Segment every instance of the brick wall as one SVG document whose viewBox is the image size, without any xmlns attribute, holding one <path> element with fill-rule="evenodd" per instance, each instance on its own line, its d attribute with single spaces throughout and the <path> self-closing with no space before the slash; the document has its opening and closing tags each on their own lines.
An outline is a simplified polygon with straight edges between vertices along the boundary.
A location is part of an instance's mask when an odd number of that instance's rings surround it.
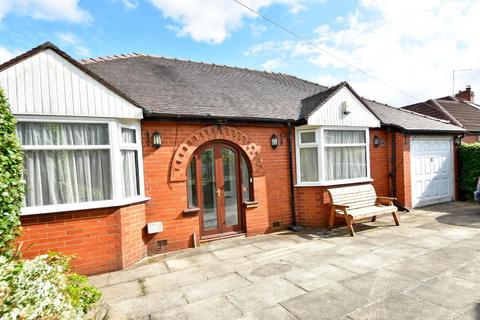
<svg viewBox="0 0 480 320">
<path fill-rule="evenodd" d="M 22 245 L 25 257 L 30 258 L 52 251 L 76 256 L 73 262 L 74 271 L 84 274 L 97 274 L 121 269 L 145 256 L 145 249 L 140 232 L 144 226 L 145 216 L 143 203 L 119 208 L 111 208 L 22 216 L 22 235 L 18 240 Z"/>
<path fill-rule="evenodd" d="M 180 181 L 185 175 L 172 174 L 172 166 L 176 167 L 174 172 L 180 172 L 187 166 L 192 154 L 198 145 L 211 140 L 226 140 L 236 144 L 251 159 L 254 173 L 254 200 L 259 202 L 258 208 L 247 209 L 245 213 L 246 229 L 248 236 L 272 231 L 272 222 L 280 222 L 280 229 L 288 227 L 291 222 L 289 183 L 288 148 L 286 137 L 287 127 L 280 125 L 255 125 L 213 126 L 198 124 L 157 122 L 153 121 L 143 121 L 142 126 L 144 157 L 145 185 L 146 195 L 152 198 L 146 205 L 147 222 L 161 221 L 164 225 L 164 232 L 146 237 L 149 254 L 180 249 L 193 246 L 193 233 L 199 240 L 200 234 L 199 215 L 193 215 L 183 216 L 183 210 L 187 209 L 187 190 L 186 181 Z M 151 147 L 151 136 L 156 131 L 160 132 L 162 139 L 162 146 L 158 149 Z M 270 141 L 272 134 L 276 134 L 280 139 L 280 145 L 275 150 L 271 148 Z M 156 242 L 160 240 L 167 240 L 167 247 L 159 247 Z M 183 154 L 176 151 L 180 146 L 185 147 Z"/>
<path fill-rule="evenodd" d="M 480 142 L 480 135 L 474 134 L 470 134 L 472 135 L 467 135 L 463 138 L 462 139 L 462 143 L 464 143 L 468 144 Z"/>
</svg>

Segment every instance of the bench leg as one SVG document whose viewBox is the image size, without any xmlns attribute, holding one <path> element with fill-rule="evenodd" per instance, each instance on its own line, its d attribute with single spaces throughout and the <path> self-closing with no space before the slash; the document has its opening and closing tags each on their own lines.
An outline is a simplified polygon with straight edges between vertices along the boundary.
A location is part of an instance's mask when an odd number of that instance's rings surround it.
<svg viewBox="0 0 480 320">
<path fill-rule="evenodd" d="M 397 214 L 397 212 L 392 212 L 392 215 L 395 222 L 396 226 L 399 226 L 399 222 Z"/>
<path fill-rule="evenodd" d="M 329 230 L 332 230 L 334 225 L 335 211 L 332 207 L 329 220 Z"/>
<path fill-rule="evenodd" d="M 348 215 L 346 215 L 346 222 L 351 235 L 353 238 L 355 235 L 355 234 L 352 223 L 352 218 Z"/>
<path fill-rule="evenodd" d="M 376 216 L 373 216 L 371 220 L 371 222 L 375 222 L 376 220 Z"/>
</svg>

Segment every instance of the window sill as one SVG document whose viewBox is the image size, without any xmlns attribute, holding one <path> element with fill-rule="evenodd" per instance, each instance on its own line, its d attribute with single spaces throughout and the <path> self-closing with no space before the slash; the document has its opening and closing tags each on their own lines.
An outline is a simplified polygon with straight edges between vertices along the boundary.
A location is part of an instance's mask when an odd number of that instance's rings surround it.
<svg viewBox="0 0 480 320">
<path fill-rule="evenodd" d="M 150 200 L 150 197 L 142 196 L 136 196 L 138 197 L 124 198 L 126 199 L 111 200 L 91 202 L 79 203 L 74 203 L 55 205 L 42 206 L 32 207 L 25 207 L 21 209 L 21 216 L 31 215 L 51 213 L 71 211 L 77 211 L 82 210 L 103 208 L 114 207 L 118 207 L 131 204 L 143 202 Z"/>
<path fill-rule="evenodd" d="M 364 178 L 360 179 L 343 180 L 331 181 L 319 182 L 299 183 L 294 186 L 297 187 L 308 187 L 327 186 L 332 186 L 339 185 L 352 184 L 370 182 L 374 181 L 373 179 L 369 178 Z"/>
</svg>

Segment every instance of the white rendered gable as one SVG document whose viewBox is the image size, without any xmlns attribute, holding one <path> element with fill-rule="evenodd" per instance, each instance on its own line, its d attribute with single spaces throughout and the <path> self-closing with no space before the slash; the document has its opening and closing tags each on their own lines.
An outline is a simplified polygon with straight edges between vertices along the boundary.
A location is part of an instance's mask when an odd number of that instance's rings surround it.
<svg viewBox="0 0 480 320">
<path fill-rule="evenodd" d="M 380 127 L 380 121 L 348 88 L 344 86 L 334 95 L 312 114 L 308 119 L 308 125 L 325 126 L 341 126 L 364 127 Z M 345 114 L 343 104 L 346 104 L 347 110 L 351 113 Z"/>
<path fill-rule="evenodd" d="M 0 72 L 0 86 L 5 90 L 13 115 L 35 115 L 64 116 L 131 119 L 143 119 L 142 109 L 134 105 L 105 86 L 50 49 L 46 49 Z"/>
</svg>

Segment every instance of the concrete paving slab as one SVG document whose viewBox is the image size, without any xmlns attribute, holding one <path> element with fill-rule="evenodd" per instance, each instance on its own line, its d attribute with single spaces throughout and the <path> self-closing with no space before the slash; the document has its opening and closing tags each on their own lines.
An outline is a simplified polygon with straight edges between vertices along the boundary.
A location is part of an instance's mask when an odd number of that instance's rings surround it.
<svg viewBox="0 0 480 320">
<path fill-rule="evenodd" d="M 432 235 L 430 236 L 418 238 L 414 238 L 404 242 L 406 244 L 412 245 L 428 249 L 433 249 L 431 250 L 442 248 L 452 244 L 452 243 L 456 241 L 455 239 L 447 238 L 440 235 Z"/>
<path fill-rule="evenodd" d="M 365 273 L 397 263 L 397 261 L 391 258 L 388 258 L 369 252 L 355 256 L 345 257 L 340 257 L 334 260 L 332 263 L 333 264 L 348 270 L 356 273 L 361 274 Z"/>
<path fill-rule="evenodd" d="M 227 297 L 219 296 L 214 298 L 200 301 L 163 312 L 154 313 L 150 315 L 150 320 L 170 320 L 168 319 L 177 320 L 219 320 L 238 319 L 241 315 L 240 311 L 228 301 Z"/>
<path fill-rule="evenodd" d="M 207 278 L 200 270 L 195 268 L 196 269 L 189 269 L 172 273 L 168 273 L 153 277 L 145 278 L 144 285 L 147 293 L 151 293 L 159 291 L 165 291 L 170 289 L 201 282 L 207 280 Z"/>
<path fill-rule="evenodd" d="M 263 309 L 294 297 L 305 294 L 306 291 L 286 280 L 279 277 L 274 277 L 254 284 L 250 286 L 238 289 L 231 292 L 226 295 L 234 305 L 238 307 L 241 311 L 245 313 L 258 310 Z"/>
<path fill-rule="evenodd" d="M 111 303 L 140 296 L 144 294 L 140 281 L 131 281 L 129 282 L 121 283 L 116 285 L 104 287 L 100 289 L 102 293 L 102 299 Z"/>
<path fill-rule="evenodd" d="M 168 269 L 164 263 L 160 262 L 161 263 L 154 263 L 143 265 L 139 267 L 128 269 L 121 271 L 113 272 L 109 274 L 108 285 L 113 285 L 125 282 L 138 280 L 140 278 L 150 277 L 162 274 L 168 273 Z"/>
<path fill-rule="evenodd" d="M 449 276 L 440 276 L 442 277 L 435 278 L 416 288 L 410 291 L 409 295 L 435 304 L 456 312 L 458 313 L 462 313 L 470 309 L 480 301 L 480 287 L 477 283 L 460 278 Z"/>
<path fill-rule="evenodd" d="M 271 319 L 280 320 L 296 320 L 298 319 L 291 314 L 284 308 L 278 304 L 274 306 L 254 312 L 247 313 L 241 320 L 273 320 Z"/>
<path fill-rule="evenodd" d="M 372 302 L 386 297 L 390 295 L 400 293 L 421 285 L 421 282 L 415 280 L 387 270 L 376 270 L 341 282 L 341 284 L 350 289 L 365 297 Z"/>
<path fill-rule="evenodd" d="M 215 256 L 221 260 L 225 260 L 253 254 L 262 252 L 263 251 L 259 248 L 253 245 L 249 244 L 245 245 L 244 245 L 236 247 L 224 249 L 217 250 L 212 252 Z"/>
<path fill-rule="evenodd" d="M 401 243 L 399 243 L 394 245 L 383 247 L 370 251 L 373 253 L 384 257 L 391 258 L 397 261 L 401 261 L 425 254 L 430 251 L 427 249 Z"/>
<path fill-rule="evenodd" d="M 367 302 L 364 297 L 345 287 L 338 284 L 335 285 L 315 290 L 306 294 L 281 303 L 289 312 L 299 319 L 303 320 L 310 319 L 335 319 L 345 315 L 361 307 Z"/>
<path fill-rule="evenodd" d="M 188 304 L 180 290 L 171 290 L 167 292 L 159 292 L 151 294 L 147 294 L 146 296 L 137 297 L 130 299 L 124 300 L 111 304 L 112 311 L 124 314 L 127 319 L 134 319 L 147 316 L 154 313 Z"/>
<path fill-rule="evenodd" d="M 450 269 L 455 267 L 455 265 L 450 264 L 431 256 L 423 255 L 418 257 L 385 267 L 385 269 L 389 270 L 420 281 L 426 281 L 443 273 Z"/>
<path fill-rule="evenodd" d="M 386 319 L 393 320 L 406 320 L 429 319 L 452 319 L 459 314 L 457 314 L 449 310 L 422 300 L 416 299 L 402 294 L 389 297 L 354 313 L 349 314 L 349 317 L 354 320 L 382 320 Z"/>
<path fill-rule="evenodd" d="M 185 297 L 189 303 L 204 299 L 224 293 L 231 291 L 235 289 L 240 288 L 251 285 L 252 283 L 236 273 L 231 273 L 226 275 L 215 278 L 212 278 L 202 282 L 181 287 L 180 286 L 180 290 L 185 293 Z"/>
<path fill-rule="evenodd" d="M 165 262 L 170 271 L 173 272 L 204 265 L 218 263 L 220 260 L 215 256 L 211 253 L 207 252 L 202 252 L 202 253 L 185 257 L 174 258 L 170 259 L 166 259 Z"/>
<path fill-rule="evenodd" d="M 212 265 L 207 265 L 199 266 L 199 268 L 204 275 L 208 278 L 213 278 L 224 275 L 241 270 L 248 268 L 251 264 L 259 265 L 245 257 L 236 257 L 238 258 L 233 258 L 226 261 L 222 261 L 216 264 Z"/>
<path fill-rule="evenodd" d="M 480 303 L 474 307 L 462 314 L 457 318 L 454 319 L 456 320 L 479 320 L 480 318 Z"/>
<path fill-rule="evenodd" d="M 480 258 L 465 263 L 461 265 L 446 272 L 445 275 L 449 276 L 453 276 L 459 278 L 469 281 L 478 283 L 480 286 Z"/>
<path fill-rule="evenodd" d="M 322 270 L 316 269 L 300 269 L 296 268 L 282 275 L 281 277 L 293 283 L 299 287 L 307 291 L 312 291 L 319 288 L 323 287 L 327 287 L 336 283 L 334 281 L 323 276 Z"/>
</svg>

